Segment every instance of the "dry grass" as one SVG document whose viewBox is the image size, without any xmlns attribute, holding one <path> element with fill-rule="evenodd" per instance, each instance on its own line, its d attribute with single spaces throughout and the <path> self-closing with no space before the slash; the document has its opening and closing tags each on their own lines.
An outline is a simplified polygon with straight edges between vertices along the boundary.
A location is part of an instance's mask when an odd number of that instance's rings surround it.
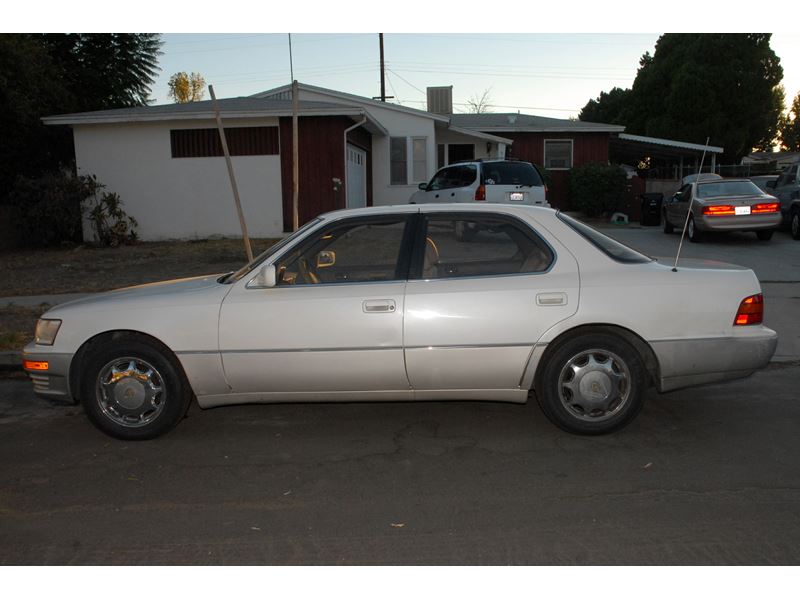
<svg viewBox="0 0 800 600">
<path fill-rule="evenodd" d="M 48 249 L 7 251 L 0 253 L 0 297 L 26 295 L 107 291 L 111 289 L 170 279 L 231 271 L 237 269 L 246 262 L 242 241 L 235 239 L 174 242 L 147 242 L 116 248 L 98 248 L 87 246 Z M 277 240 L 259 239 L 252 241 L 254 254 L 259 254 Z"/>
<path fill-rule="evenodd" d="M 42 305 L 38 307 L 24 307 L 10 306 L 0 307 L 0 351 L 16 351 L 20 350 L 33 339 L 37 319 L 48 309 L 50 305 Z"/>
</svg>

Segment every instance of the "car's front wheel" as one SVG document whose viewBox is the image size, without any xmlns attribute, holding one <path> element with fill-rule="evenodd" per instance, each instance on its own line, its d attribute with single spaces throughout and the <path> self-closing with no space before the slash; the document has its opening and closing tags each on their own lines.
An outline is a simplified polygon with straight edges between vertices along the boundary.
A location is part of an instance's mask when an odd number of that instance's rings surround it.
<svg viewBox="0 0 800 600">
<path fill-rule="evenodd" d="M 89 348 L 83 362 L 81 382 L 81 400 L 88 417 L 98 428 L 107 434 L 120 439 L 137 440 L 154 438 L 172 429 L 185 415 L 192 397 L 191 390 L 179 365 L 165 348 L 143 336 L 132 334 L 118 334 L 99 341 Z"/>
<path fill-rule="evenodd" d="M 665 211 L 662 211 L 663 230 L 665 234 L 669 234 L 673 233 L 674 229 L 672 225 L 669 222 L 667 218 L 666 213 Z"/>
<path fill-rule="evenodd" d="M 642 408 L 646 376 L 646 371 L 643 362 L 635 348 L 621 338 L 611 334 L 599 332 L 574 337 L 558 344 L 548 356 L 536 384 L 536 396 L 545 415 L 558 426 L 568 432 L 582 434 L 604 434 L 618 429 L 629 423 Z"/>
</svg>

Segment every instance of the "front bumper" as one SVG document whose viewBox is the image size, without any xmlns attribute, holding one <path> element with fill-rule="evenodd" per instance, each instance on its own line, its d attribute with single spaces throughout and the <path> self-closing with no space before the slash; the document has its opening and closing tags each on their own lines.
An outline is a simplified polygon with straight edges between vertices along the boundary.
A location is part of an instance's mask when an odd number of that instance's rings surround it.
<svg viewBox="0 0 800 600">
<path fill-rule="evenodd" d="M 660 340 L 650 342 L 659 362 L 660 372 L 658 391 L 664 392 L 686 387 L 746 377 L 767 365 L 770 361 L 776 349 L 778 337 L 776 332 L 764 326 L 747 326 L 746 330 L 735 336 L 701 339 Z"/>
<path fill-rule="evenodd" d="M 35 393 L 41 397 L 73 401 L 69 385 L 69 371 L 73 354 L 49 352 L 32 342 L 25 347 L 23 354 L 23 365 L 25 361 L 48 362 L 48 370 L 35 370 L 25 369 L 33 383 Z"/>
</svg>

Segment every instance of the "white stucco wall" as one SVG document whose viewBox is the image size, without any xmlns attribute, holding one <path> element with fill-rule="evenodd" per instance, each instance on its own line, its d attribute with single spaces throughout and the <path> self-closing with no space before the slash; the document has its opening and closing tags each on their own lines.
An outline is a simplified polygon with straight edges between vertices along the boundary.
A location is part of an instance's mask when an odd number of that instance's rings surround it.
<svg viewBox="0 0 800 600">
<path fill-rule="evenodd" d="M 77 165 L 80 174 L 93 174 L 111 191 L 119 194 L 127 213 L 138 220 L 138 232 L 142 240 L 186 239 L 219 236 L 242 237 L 224 157 L 192 158 L 171 158 L 170 129 L 207 128 L 216 126 L 213 120 L 188 122 L 184 121 L 74 126 L 74 136 Z M 249 234 L 253 237 L 279 237 L 283 229 L 280 160 L 280 155 L 264 156 L 237 156 L 232 159 Z M 227 120 L 227 127 L 278 126 L 277 118 Z M 92 239 L 91 228 L 84 222 L 84 239 Z"/>
<path fill-rule="evenodd" d="M 425 181 L 429 180 L 436 171 L 436 138 L 434 128 L 434 120 L 428 117 L 406 113 L 378 106 L 367 105 L 365 110 L 389 132 L 389 136 L 372 135 L 373 205 L 407 204 L 411 196 L 418 188 L 419 181 L 412 181 L 412 165 L 409 161 L 408 169 L 409 185 L 390 185 L 390 137 L 398 136 L 427 138 L 426 149 L 427 171 Z M 354 106 L 356 102 L 317 92 L 301 90 L 299 100 L 326 102 Z M 409 151 L 411 143 L 409 139 Z"/>
</svg>

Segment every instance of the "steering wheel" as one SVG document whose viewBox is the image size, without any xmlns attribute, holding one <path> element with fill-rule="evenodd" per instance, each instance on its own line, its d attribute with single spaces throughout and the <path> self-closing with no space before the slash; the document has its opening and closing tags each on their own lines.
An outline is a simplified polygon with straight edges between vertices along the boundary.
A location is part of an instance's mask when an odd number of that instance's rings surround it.
<svg viewBox="0 0 800 600">
<path fill-rule="evenodd" d="M 311 270 L 307 259 L 303 257 L 298 259 L 298 270 L 303 279 L 306 283 L 319 284 L 321 281 L 315 272 Z"/>
</svg>

